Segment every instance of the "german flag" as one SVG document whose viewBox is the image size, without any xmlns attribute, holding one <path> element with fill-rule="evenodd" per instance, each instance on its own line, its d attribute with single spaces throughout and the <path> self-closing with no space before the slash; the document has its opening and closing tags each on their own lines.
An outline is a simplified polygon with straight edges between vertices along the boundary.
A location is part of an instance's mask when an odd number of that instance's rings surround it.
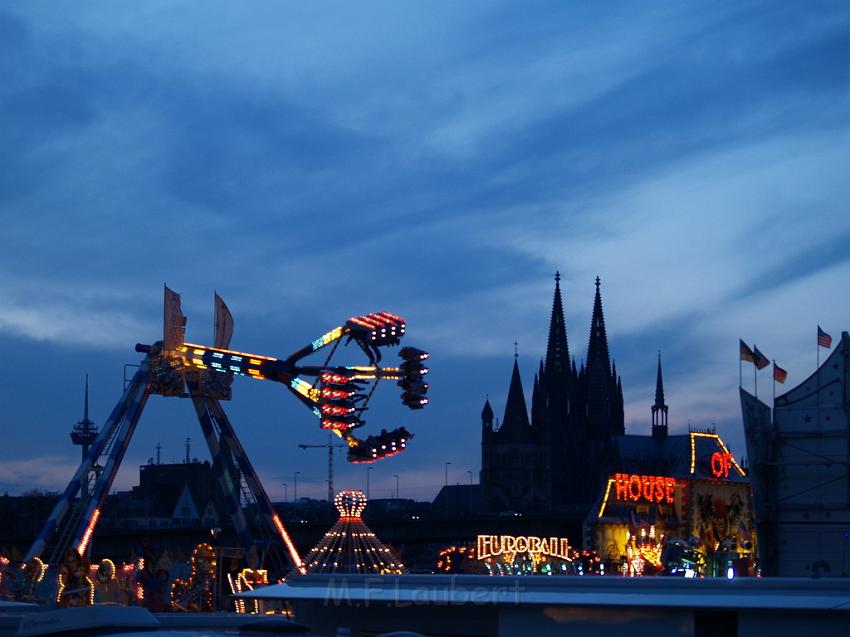
<svg viewBox="0 0 850 637">
<path fill-rule="evenodd" d="M 754 344 L 753 349 L 753 362 L 758 370 L 760 370 L 768 366 L 770 362 L 767 357 L 760 352 L 758 348 Z"/>
<path fill-rule="evenodd" d="M 755 359 L 754 353 L 744 341 L 739 339 L 740 347 L 740 360 L 746 361 L 754 363 Z"/>
<path fill-rule="evenodd" d="M 773 365 L 773 377 L 775 381 L 784 384 L 787 378 L 787 371 L 780 367 L 774 362 Z"/>
</svg>

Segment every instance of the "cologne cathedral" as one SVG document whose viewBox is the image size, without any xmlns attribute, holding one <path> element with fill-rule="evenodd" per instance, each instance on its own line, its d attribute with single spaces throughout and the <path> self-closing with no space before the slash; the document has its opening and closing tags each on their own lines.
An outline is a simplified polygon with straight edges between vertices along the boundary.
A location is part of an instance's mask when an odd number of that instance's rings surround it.
<svg viewBox="0 0 850 637">
<path fill-rule="evenodd" d="M 534 378 L 530 421 L 518 365 L 515 359 L 503 420 L 498 428 L 494 428 L 494 414 L 488 400 L 482 410 L 482 469 L 480 477 L 484 509 L 496 512 L 506 511 L 529 512 L 559 511 L 568 514 L 584 515 L 598 495 L 611 467 L 617 464 L 617 439 L 624 435 L 624 412 L 622 384 L 610 357 L 598 276 L 595 283 L 596 288 L 586 357 L 578 367 L 570 355 L 559 281 L 561 276 L 556 273 L 554 297 L 546 353 Z"/>
</svg>

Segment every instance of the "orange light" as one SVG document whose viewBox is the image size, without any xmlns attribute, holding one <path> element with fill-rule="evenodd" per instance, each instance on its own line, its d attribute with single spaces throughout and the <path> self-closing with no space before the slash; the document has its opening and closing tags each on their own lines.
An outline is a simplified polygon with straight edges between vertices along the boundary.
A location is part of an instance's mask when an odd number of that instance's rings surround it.
<svg viewBox="0 0 850 637">
<path fill-rule="evenodd" d="M 731 466 L 735 468 L 742 477 L 747 476 L 744 471 L 738 464 L 721 438 L 717 434 L 700 432 L 690 432 L 691 454 L 691 463 L 690 472 L 693 476 L 696 466 L 696 437 L 709 438 L 714 439 L 718 444 L 731 462 Z M 728 476 L 728 468 L 727 473 Z"/>
<path fill-rule="evenodd" d="M 85 554 L 88 545 L 100 515 L 100 511 L 97 507 L 93 513 L 90 521 L 83 535 L 80 543 L 76 550 L 81 556 Z"/>
<path fill-rule="evenodd" d="M 616 473 L 613 478 L 615 486 L 615 496 L 618 501 L 626 501 L 630 500 L 634 502 L 643 501 L 650 503 L 663 503 L 672 504 L 674 500 L 676 481 L 671 477 Z M 606 490 L 606 501 L 608 494 Z"/>
<path fill-rule="evenodd" d="M 272 518 L 274 524 L 282 538 L 298 571 L 302 574 L 306 573 L 306 570 L 298 553 L 292 542 L 290 537 L 277 514 L 274 514 Z"/>
<path fill-rule="evenodd" d="M 605 494 L 600 508 L 597 517 L 600 518 L 602 517 L 606 507 L 610 493 L 612 485 L 614 482 L 614 478 L 609 478 L 607 484 Z"/>
<path fill-rule="evenodd" d="M 261 360 L 270 361 L 276 360 L 275 358 L 233 350 L 217 348 L 213 348 L 205 346 L 188 343 L 186 343 L 186 347 L 194 348 L 196 354 L 199 350 L 204 353 L 209 352 L 219 352 L 227 354 L 249 357 L 251 364 L 260 364 Z"/>
</svg>

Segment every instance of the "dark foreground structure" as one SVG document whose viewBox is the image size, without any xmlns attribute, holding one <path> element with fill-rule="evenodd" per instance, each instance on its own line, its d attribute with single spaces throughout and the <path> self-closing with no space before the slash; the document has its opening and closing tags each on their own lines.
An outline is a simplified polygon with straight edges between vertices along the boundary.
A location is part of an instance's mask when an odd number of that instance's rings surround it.
<svg viewBox="0 0 850 637">
<path fill-rule="evenodd" d="M 428 635 L 486 636 L 493 637 L 567 635 L 578 637 L 620 633 L 635 637 L 666 635 L 742 637 L 798 637 L 801 633 L 826 637 L 847 635 L 850 624 L 850 581 L 840 580 L 742 578 L 733 580 L 713 579 L 577 577 L 573 578 L 458 576 L 329 576 L 309 575 L 250 593 L 246 597 L 291 600 L 299 622 L 309 626 L 313 634 L 349 634 L 353 637 L 408 630 Z"/>
<path fill-rule="evenodd" d="M 843 332 L 839 343 L 814 374 L 786 393 L 776 397 L 773 408 L 741 388 L 741 399 L 754 499 L 755 517 L 764 574 L 778 576 L 850 577 L 850 428 L 850 334 Z"/>
</svg>

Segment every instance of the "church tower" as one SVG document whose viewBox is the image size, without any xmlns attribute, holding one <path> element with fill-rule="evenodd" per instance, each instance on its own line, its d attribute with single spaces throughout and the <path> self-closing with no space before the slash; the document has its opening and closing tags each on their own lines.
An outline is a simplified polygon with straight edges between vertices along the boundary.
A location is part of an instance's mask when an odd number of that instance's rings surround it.
<svg viewBox="0 0 850 637">
<path fill-rule="evenodd" d="M 587 438 L 598 439 L 616 435 L 624 435 L 624 416 L 621 384 L 616 374 L 616 367 L 612 370 L 600 290 L 600 280 L 597 275 L 595 283 L 596 287 L 585 371 L 587 430 Z"/>
<path fill-rule="evenodd" d="M 541 361 L 534 392 L 532 396 L 532 421 L 541 442 L 559 445 L 569 433 L 572 391 L 574 384 L 574 379 L 571 370 L 568 342 L 560 286 L 560 273 L 555 273 L 555 286 L 545 359 Z"/>
<path fill-rule="evenodd" d="M 659 349 L 658 355 L 657 374 L 655 397 L 655 401 L 651 408 L 652 418 L 652 424 L 651 431 L 653 439 L 660 441 L 666 439 L 668 432 L 668 407 L 665 403 L 661 362 L 661 354 Z"/>
</svg>

